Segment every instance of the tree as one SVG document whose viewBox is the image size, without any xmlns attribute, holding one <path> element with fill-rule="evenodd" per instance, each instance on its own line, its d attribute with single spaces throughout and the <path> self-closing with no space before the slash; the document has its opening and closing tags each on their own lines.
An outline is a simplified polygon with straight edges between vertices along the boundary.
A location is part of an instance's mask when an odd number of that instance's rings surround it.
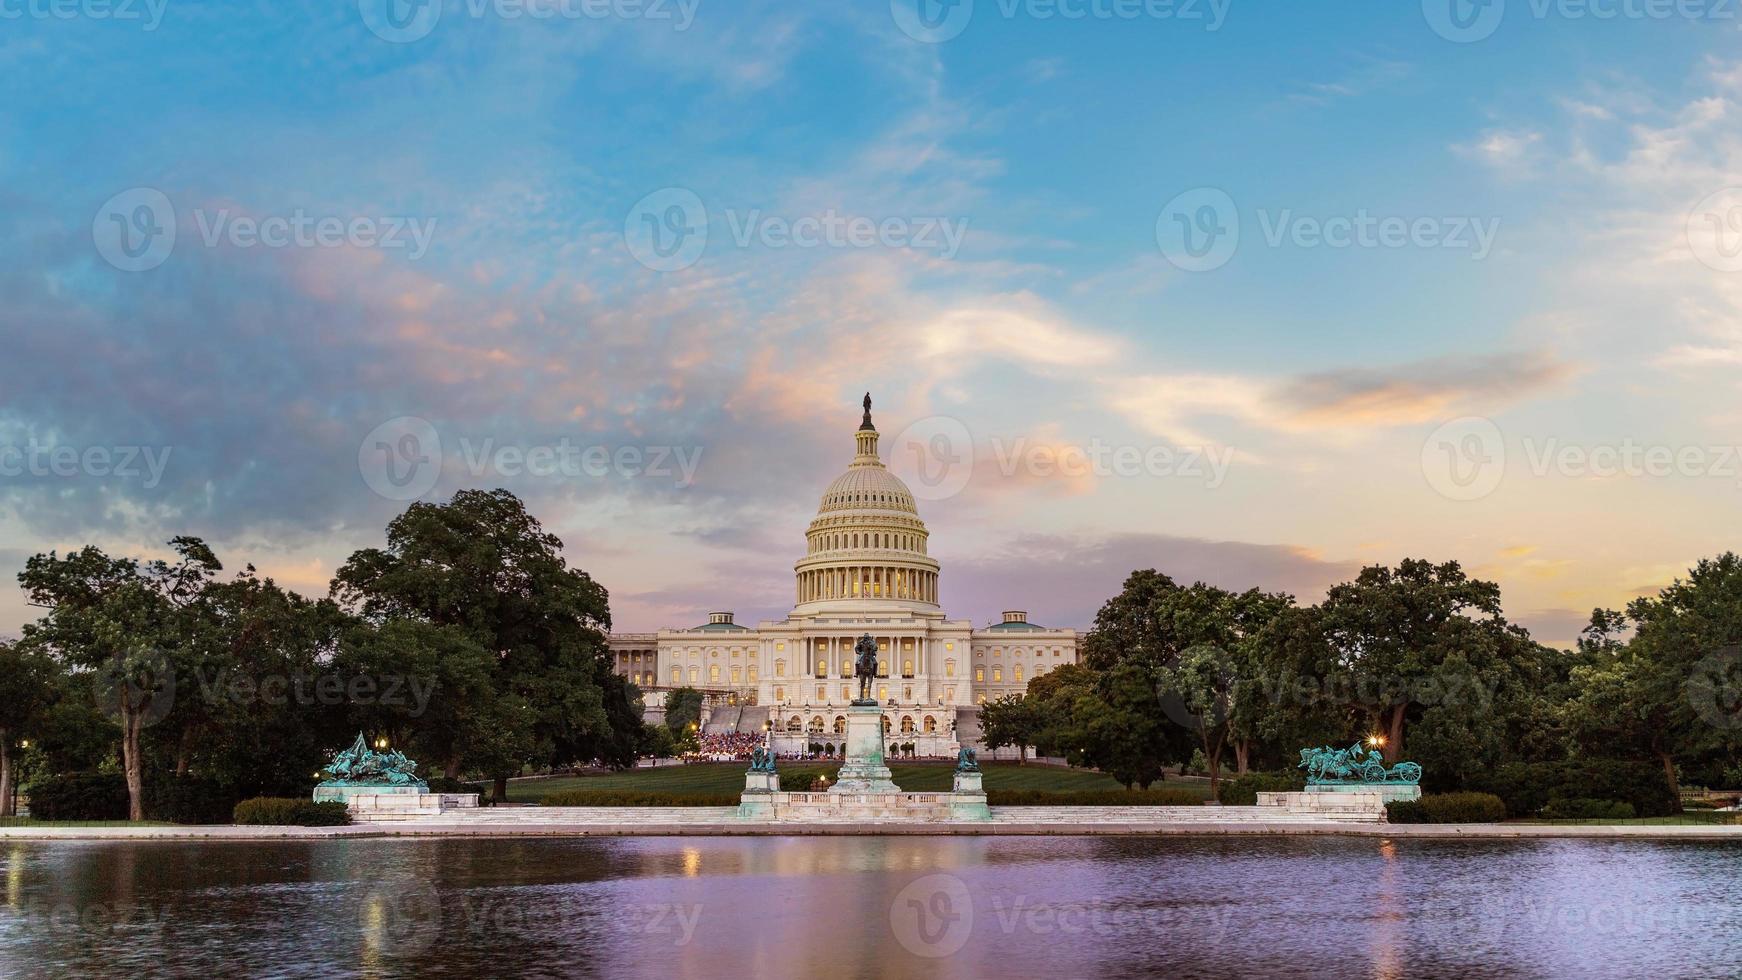
<svg viewBox="0 0 1742 980">
<path fill-rule="evenodd" d="M 1273 663 L 1280 662 L 1321 684 L 1316 706 L 1347 712 L 1375 727 L 1384 740 L 1383 757 L 1389 765 L 1404 757 L 1408 721 L 1435 710 L 1468 715 L 1491 699 L 1494 691 L 1511 678 L 1517 665 L 1531 660 L 1534 646 L 1526 633 L 1503 618 L 1497 584 L 1468 578 L 1455 561 L 1438 565 L 1407 558 L 1395 570 L 1381 565 L 1364 568 L 1354 582 L 1335 585 L 1321 604 L 1299 615 L 1284 617 L 1266 640 Z M 1490 739 L 1483 751 L 1498 748 Z"/>
<path fill-rule="evenodd" d="M 24 642 L 93 675 L 100 701 L 120 723 L 123 770 L 129 794 L 129 819 L 144 820 L 142 732 L 148 723 L 158 720 L 174 705 L 176 679 L 195 642 L 191 608 L 221 565 L 207 546 L 197 538 L 178 537 L 169 542 L 178 561 L 113 559 L 90 545 L 63 558 L 52 552 L 31 557 L 19 577 L 31 604 L 48 610 L 42 619 L 25 627 Z"/>
<path fill-rule="evenodd" d="M 333 598 L 376 624 L 405 618 L 461 630 L 493 658 L 491 697 L 470 713 L 513 728 L 476 731 L 465 764 L 480 768 L 494 780 L 494 797 L 505 800 L 507 779 L 528 766 L 601 759 L 626 765 L 639 734 L 639 719 L 630 731 L 616 731 L 628 714 L 629 687 L 614 683 L 606 646 L 610 620 L 607 591 L 583 571 L 567 567 L 559 538 L 546 532 L 509 491 L 466 490 L 445 504 L 415 503 L 387 526 L 387 548 L 359 550 L 342 566 L 331 587 Z"/>
<path fill-rule="evenodd" d="M 699 728 L 701 711 L 703 704 L 703 696 L 699 690 L 687 686 L 673 689 L 666 694 L 664 721 L 675 737 L 680 739 L 693 728 Z"/>
<path fill-rule="evenodd" d="M 57 667 L 51 660 L 11 643 L 0 641 L 0 817 L 14 816 L 13 801 L 18 762 L 14 749 L 14 744 L 37 735 L 54 700 Z"/>
<path fill-rule="evenodd" d="M 982 732 L 982 740 L 987 747 L 994 750 L 1006 746 L 1016 746 L 1019 751 L 1019 765 L 1025 764 L 1027 747 L 1034 743 L 1045 722 L 1042 712 L 1036 704 L 1030 702 L 1021 694 L 1012 694 L 980 705 L 979 716 Z"/>
<path fill-rule="evenodd" d="M 1622 643 L 1623 618 L 1613 611 L 1597 610 L 1581 641 L 1581 650 L 1594 661 L 1572 671 L 1577 696 L 1564 707 L 1568 727 L 1581 746 L 1591 753 L 1639 755 L 1660 764 L 1671 789 L 1679 789 L 1677 765 L 1713 758 L 1729 761 L 1742 745 L 1742 601 L 1742 558 L 1729 552 L 1701 562 L 1654 597 L 1642 597 L 1629 604 L 1625 618 L 1635 626 L 1632 640 Z"/>
</svg>

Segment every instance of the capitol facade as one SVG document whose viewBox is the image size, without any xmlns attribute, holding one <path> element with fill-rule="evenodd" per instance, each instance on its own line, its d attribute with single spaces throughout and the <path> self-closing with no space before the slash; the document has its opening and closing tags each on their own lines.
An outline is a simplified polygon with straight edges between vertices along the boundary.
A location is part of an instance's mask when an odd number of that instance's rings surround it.
<svg viewBox="0 0 1742 980">
<path fill-rule="evenodd" d="M 1078 636 L 1074 629 L 1052 629 L 1029 623 L 1025 611 L 1005 611 L 1000 622 L 977 628 L 968 620 L 950 620 L 940 606 L 940 565 L 929 553 L 929 533 L 908 487 L 881 461 L 867 394 L 851 463 L 824 491 L 817 514 L 806 530 L 804 555 L 795 564 L 795 605 L 784 619 L 764 621 L 753 628 L 735 623 L 732 612 L 710 612 L 707 622 L 691 628 L 611 635 L 615 669 L 642 687 L 652 715 L 663 714 L 664 693 L 681 686 L 702 690 L 709 708 L 703 727 L 713 732 L 772 732 L 778 752 L 803 752 L 810 744 L 838 743 L 846 728 L 846 708 L 857 694 L 852 651 L 859 636 L 869 633 L 879 645 L 879 672 L 873 686 L 891 745 L 913 743 L 917 755 L 947 755 L 961 745 L 979 747 L 978 704 L 1024 690 L 1031 679 L 1078 659 Z"/>
</svg>

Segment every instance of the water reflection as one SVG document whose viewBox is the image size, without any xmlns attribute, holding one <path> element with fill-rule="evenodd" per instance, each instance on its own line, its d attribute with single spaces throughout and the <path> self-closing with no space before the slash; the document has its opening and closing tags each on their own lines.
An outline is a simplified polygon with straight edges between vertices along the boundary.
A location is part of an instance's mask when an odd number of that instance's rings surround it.
<svg viewBox="0 0 1742 980">
<path fill-rule="evenodd" d="M 6 886 L 0 917 L 0 976 L 492 976 L 825 977 L 1342 975 L 1375 977 L 1732 975 L 1742 971 L 1742 911 L 1723 898 L 1742 867 L 1742 847 L 1724 844 L 1579 841 L 1462 842 L 1323 838 L 904 838 L 818 838 L 400 840 L 234 843 L 15 843 L 0 852 Z"/>
</svg>

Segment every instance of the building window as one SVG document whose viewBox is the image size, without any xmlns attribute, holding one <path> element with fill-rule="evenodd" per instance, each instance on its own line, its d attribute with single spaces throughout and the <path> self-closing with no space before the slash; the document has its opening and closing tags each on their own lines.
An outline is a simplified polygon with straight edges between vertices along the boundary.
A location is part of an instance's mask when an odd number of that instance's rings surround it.
<svg viewBox="0 0 1742 980">
<path fill-rule="evenodd" d="M 945 677 L 950 678 L 955 678 L 956 665 L 954 659 L 950 659 L 945 661 Z"/>
<path fill-rule="evenodd" d="M 742 668 L 737 665 L 733 665 L 731 669 L 732 684 L 737 685 L 742 683 Z M 1017 678 L 1020 680 L 1020 673 Z"/>
<path fill-rule="evenodd" d="M 776 702 L 783 702 L 785 699 L 785 693 L 783 687 L 778 686 L 774 688 L 774 698 Z"/>
<path fill-rule="evenodd" d="M 720 680 L 721 674 L 719 665 L 710 665 L 709 670 L 709 682 L 716 685 Z"/>
<path fill-rule="evenodd" d="M 845 701 L 850 701 L 853 697 L 850 685 L 842 685 L 841 690 L 841 699 Z"/>
<path fill-rule="evenodd" d="M 786 660 L 782 659 L 777 659 L 774 663 L 775 677 L 785 677 Z"/>
<path fill-rule="evenodd" d="M 803 727 L 802 720 L 797 714 L 789 718 L 787 725 L 787 731 L 790 733 L 797 733 L 801 732 Z"/>
<path fill-rule="evenodd" d="M 824 660 L 819 660 L 816 664 L 816 676 L 819 678 L 826 678 L 827 674 L 827 662 Z"/>
<path fill-rule="evenodd" d="M 671 681 L 674 686 L 679 685 L 681 682 L 682 677 L 681 668 L 674 666 L 671 669 Z"/>
<path fill-rule="evenodd" d="M 754 683 L 758 678 L 758 666 L 754 663 L 747 665 L 747 675 L 748 681 Z"/>
<path fill-rule="evenodd" d="M 1001 667 L 993 667 L 992 679 L 994 683 L 1001 683 L 1003 679 L 1003 673 Z"/>
<path fill-rule="evenodd" d="M 974 678 L 976 682 L 984 682 L 985 678 L 985 671 L 983 667 L 975 667 L 975 676 Z"/>
<path fill-rule="evenodd" d="M 910 678 L 915 677 L 914 667 L 914 663 L 912 659 L 906 659 L 903 663 L 903 677 Z"/>
<path fill-rule="evenodd" d="M 878 689 L 878 701 L 888 701 L 888 690 L 887 686 L 882 686 L 880 685 Z"/>
<path fill-rule="evenodd" d="M 904 735 L 910 735 L 915 733 L 915 724 L 911 716 L 903 716 L 900 725 L 900 732 Z"/>
<path fill-rule="evenodd" d="M 1023 668 L 1021 664 L 1014 665 L 1014 682 L 1021 683 L 1024 679 L 1024 675 Z"/>
<path fill-rule="evenodd" d="M 833 725 L 833 733 L 837 735 L 844 735 L 846 732 L 846 719 L 842 716 L 836 716 Z"/>
<path fill-rule="evenodd" d="M 688 675 L 689 680 L 692 684 L 699 681 L 699 668 L 692 666 L 689 668 Z"/>
<path fill-rule="evenodd" d="M 935 717 L 928 715 L 924 717 L 923 726 L 923 732 L 928 735 L 935 734 L 937 729 L 937 725 Z"/>
<path fill-rule="evenodd" d="M 878 663 L 878 677 L 889 677 L 889 663 L 887 659 L 879 658 Z"/>
</svg>

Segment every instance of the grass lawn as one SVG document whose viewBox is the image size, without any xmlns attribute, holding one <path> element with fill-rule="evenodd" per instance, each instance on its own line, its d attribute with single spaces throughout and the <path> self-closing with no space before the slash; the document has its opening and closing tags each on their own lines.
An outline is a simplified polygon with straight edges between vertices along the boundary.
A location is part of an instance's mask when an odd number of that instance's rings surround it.
<svg viewBox="0 0 1742 980">
<path fill-rule="evenodd" d="M 635 790 L 648 792 L 738 794 L 744 787 L 745 762 L 664 766 L 597 775 L 513 780 L 507 785 L 510 802 L 536 803 L 549 793 L 574 789 L 603 790 Z M 1103 773 L 1044 766 L 994 762 L 982 764 L 986 789 L 1060 791 L 1121 789 L 1118 783 Z M 895 782 L 904 790 L 924 792 L 948 791 L 952 784 L 953 764 L 897 764 L 890 767 Z M 839 765 L 783 762 L 778 765 L 782 775 L 829 775 L 832 779 Z M 1168 780 L 1156 787 L 1197 789 L 1207 795 L 1207 781 Z"/>
</svg>

